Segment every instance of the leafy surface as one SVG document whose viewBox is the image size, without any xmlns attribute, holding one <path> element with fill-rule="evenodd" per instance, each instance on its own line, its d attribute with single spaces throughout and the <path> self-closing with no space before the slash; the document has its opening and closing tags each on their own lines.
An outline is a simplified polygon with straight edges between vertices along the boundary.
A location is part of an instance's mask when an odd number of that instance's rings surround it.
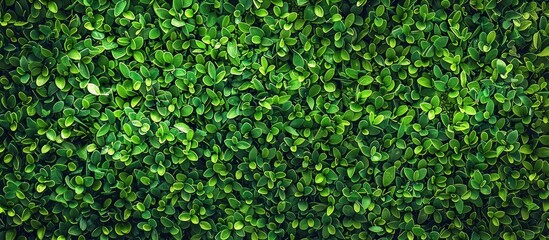
<svg viewBox="0 0 549 240">
<path fill-rule="evenodd" d="M 549 235 L 549 106 L 547 80 L 549 76 L 549 5 L 544 1 L 522 0 L 420 1 L 361 0 L 175 0 L 0 0 L 0 239 L 399 239 L 546 239 Z"/>
</svg>

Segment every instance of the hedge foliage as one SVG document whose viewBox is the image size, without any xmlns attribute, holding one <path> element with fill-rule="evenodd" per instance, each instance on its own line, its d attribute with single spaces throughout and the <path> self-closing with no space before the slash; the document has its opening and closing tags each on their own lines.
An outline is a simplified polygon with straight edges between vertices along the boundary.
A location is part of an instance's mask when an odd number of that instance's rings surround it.
<svg viewBox="0 0 549 240">
<path fill-rule="evenodd" d="M 0 11 L 0 239 L 436 239 L 547 239 L 549 235 L 549 86 L 549 4 L 544 1 L 510 0 L 203 0 L 1 0 Z"/>
</svg>

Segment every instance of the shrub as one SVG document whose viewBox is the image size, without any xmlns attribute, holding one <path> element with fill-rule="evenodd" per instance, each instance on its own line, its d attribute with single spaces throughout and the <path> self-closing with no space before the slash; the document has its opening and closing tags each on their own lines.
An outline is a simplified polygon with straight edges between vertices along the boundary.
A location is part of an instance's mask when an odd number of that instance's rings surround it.
<svg viewBox="0 0 549 240">
<path fill-rule="evenodd" d="M 546 239 L 549 235 L 549 106 L 547 80 L 549 76 L 549 5 L 543 1 L 511 0 L 432 1 L 348 0 L 74 0 L 0 0 L 0 203 L 0 239 L 328 239 Z"/>
</svg>

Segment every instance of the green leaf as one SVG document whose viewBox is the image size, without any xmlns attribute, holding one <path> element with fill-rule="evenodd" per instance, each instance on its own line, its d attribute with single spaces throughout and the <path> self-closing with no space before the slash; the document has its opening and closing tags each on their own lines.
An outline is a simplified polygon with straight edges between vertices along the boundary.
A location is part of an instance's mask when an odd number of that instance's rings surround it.
<svg viewBox="0 0 549 240">
<path fill-rule="evenodd" d="M 489 44 L 493 43 L 496 37 L 496 33 L 495 31 L 491 31 L 487 34 L 486 41 Z"/>
<path fill-rule="evenodd" d="M 58 7 L 56 3 L 57 2 L 51 1 L 49 1 L 47 5 L 49 11 L 54 12 L 52 13 L 57 13 L 58 11 Z"/>
<path fill-rule="evenodd" d="M 192 106 L 188 105 L 186 106 L 181 109 L 181 115 L 184 117 L 190 116 L 193 112 L 194 108 Z"/>
<path fill-rule="evenodd" d="M 290 133 L 290 134 L 295 136 L 299 136 L 299 133 L 295 130 L 296 129 L 290 126 L 286 126 L 284 129 L 286 130 L 286 132 Z"/>
<path fill-rule="evenodd" d="M 317 4 L 314 8 L 314 12 L 316 16 L 322 18 L 324 15 L 324 11 L 322 7 L 318 5 Z"/>
<path fill-rule="evenodd" d="M 324 87 L 325 91 L 330 93 L 335 91 L 336 90 L 336 86 L 333 82 L 329 82 L 325 84 Z"/>
<path fill-rule="evenodd" d="M 89 70 L 87 65 L 81 62 L 79 62 L 78 65 L 80 75 L 86 79 L 89 79 L 91 77 L 90 74 Z"/>
<path fill-rule="evenodd" d="M 234 229 L 237 230 L 241 230 L 244 226 L 244 224 L 240 221 L 238 221 L 234 223 Z"/>
<path fill-rule="evenodd" d="M 375 233 L 379 233 L 384 232 L 384 229 L 382 227 L 378 226 L 372 226 L 368 229 L 371 231 Z"/>
<path fill-rule="evenodd" d="M 72 226 L 68 229 L 68 231 L 69 235 L 76 236 L 80 235 L 82 232 L 82 231 L 78 226 L 74 225 Z"/>
<path fill-rule="evenodd" d="M 174 127 L 180 131 L 184 133 L 188 133 L 188 132 L 193 130 L 185 123 L 178 123 L 174 124 Z"/>
<path fill-rule="evenodd" d="M 431 80 L 427 78 L 423 77 L 420 77 L 418 80 L 418 84 L 421 86 L 428 88 L 431 88 L 432 87 Z"/>
<path fill-rule="evenodd" d="M 229 238 L 231 233 L 230 230 L 226 229 L 225 229 L 221 231 L 220 234 L 220 238 L 223 239 L 227 239 Z"/>
<path fill-rule="evenodd" d="M 419 227 L 414 227 L 413 226 L 412 231 L 415 234 L 413 235 L 419 236 L 423 236 L 421 235 L 425 234 L 425 230 L 423 228 Z"/>
<path fill-rule="evenodd" d="M 193 2 L 193 0 L 182 0 L 182 6 L 183 8 L 187 8 L 191 6 Z"/>
<path fill-rule="evenodd" d="M 496 66 L 497 72 L 498 74 L 502 74 L 506 73 L 506 66 L 505 62 L 499 59 L 497 59 L 496 62 Z"/>
<path fill-rule="evenodd" d="M 537 156 L 541 158 L 548 158 L 549 156 L 549 147 L 540 147 L 535 150 Z"/>
<path fill-rule="evenodd" d="M 130 74 L 130 70 L 126 64 L 122 62 L 122 63 L 119 64 L 119 69 L 121 73 L 124 77 L 128 78 L 130 77 L 129 72 Z"/>
<path fill-rule="evenodd" d="M 174 226 L 174 225 L 173 221 L 169 219 L 166 217 L 162 217 L 161 216 L 160 221 L 162 224 L 163 225 L 166 227 L 170 228 Z"/>
<path fill-rule="evenodd" d="M 187 158 L 191 161 L 196 161 L 198 160 L 198 156 L 195 152 L 191 150 L 187 155 Z"/>
<path fill-rule="evenodd" d="M 160 37 L 161 35 L 161 33 L 159 29 L 158 28 L 154 28 L 150 30 L 149 33 L 149 38 L 152 39 L 156 39 Z"/>
<path fill-rule="evenodd" d="M 65 88 L 66 82 L 64 78 L 60 76 L 57 76 L 55 79 L 55 83 L 58 88 L 62 90 L 63 89 Z"/>
<path fill-rule="evenodd" d="M 247 142 L 243 141 L 239 141 L 236 145 L 239 149 L 244 150 L 245 150 L 251 147 L 251 145 Z"/>
<path fill-rule="evenodd" d="M 239 57 L 238 56 L 238 51 L 237 44 L 235 40 L 234 40 L 227 42 L 227 53 L 228 53 L 230 57 L 235 58 Z"/>
<path fill-rule="evenodd" d="M 443 49 L 447 45 L 449 38 L 447 36 L 443 36 L 438 38 L 436 38 L 438 39 L 434 41 L 433 45 L 438 49 Z"/>
<path fill-rule="evenodd" d="M 544 48 L 541 52 L 537 54 L 537 56 L 542 57 L 548 57 L 549 55 L 549 46 L 548 46 Z"/>
<path fill-rule="evenodd" d="M 517 141 L 518 137 L 518 131 L 516 130 L 514 130 L 509 133 L 508 134 L 506 138 L 506 142 L 509 144 L 513 144 Z"/>
<path fill-rule="evenodd" d="M 127 54 L 125 48 L 116 48 L 118 49 L 113 49 L 111 52 L 111 53 L 113 57 L 113 58 L 118 59 L 122 58 L 123 57 Z"/>
<path fill-rule="evenodd" d="M 101 94 L 100 90 L 98 86 L 92 83 L 88 83 L 87 88 L 88 92 L 89 92 L 93 95 L 100 96 L 98 95 L 102 95 Z"/>
<path fill-rule="evenodd" d="M 13 240 L 15 239 L 17 235 L 16 235 L 15 231 L 10 229 L 11 230 L 7 230 L 5 236 L 6 240 Z"/>
<path fill-rule="evenodd" d="M 463 200 L 459 199 L 455 204 L 455 207 L 458 213 L 461 214 L 463 213 L 464 204 Z"/>
<path fill-rule="evenodd" d="M 143 37 L 139 36 L 138 37 L 132 38 L 131 41 L 130 46 L 132 50 L 140 50 L 143 45 L 144 41 Z M 136 51 L 134 54 L 137 53 Z"/>
<path fill-rule="evenodd" d="M 68 57 L 74 60 L 81 60 L 81 56 L 80 52 L 75 49 L 71 49 L 67 54 Z"/>
<path fill-rule="evenodd" d="M 110 125 L 106 124 L 105 124 L 101 126 L 97 133 L 97 137 L 99 137 L 103 136 L 107 134 L 110 128 Z"/>
<path fill-rule="evenodd" d="M 237 107 L 235 106 L 236 107 L 232 107 L 227 114 L 227 118 L 229 119 L 233 119 L 239 116 L 239 112 Z"/>
<path fill-rule="evenodd" d="M 200 225 L 200 227 L 204 230 L 211 230 L 212 228 L 209 222 L 203 221 L 201 221 L 199 225 Z"/>
<path fill-rule="evenodd" d="M 297 67 L 303 67 L 305 66 L 305 62 L 302 56 L 297 52 L 295 50 L 293 56 L 292 61 L 293 65 Z"/>
<path fill-rule="evenodd" d="M 44 85 L 48 82 L 49 78 L 49 76 L 47 76 L 39 75 L 36 80 L 36 84 L 39 88 L 40 87 Z"/>
<path fill-rule="evenodd" d="M 117 223 L 115 226 L 115 231 L 117 235 L 121 236 L 125 236 L 131 232 L 132 225 L 129 223 Z"/>
<path fill-rule="evenodd" d="M 335 73 L 335 69 L 331 68 L 332 69 L 328 69 L 325 73 L 324 76 L 324 80 L 327 81 L 329 81 L 334 77 Z M 314 85 L 317 86 L 319 85 Z"/>
<path fill-rule="evenodd" d="M 325 176 L 321 173 L 320 173 L 316 175 L 315 178 L 315 182 L 316 184 L 320 184 L 324 183 L 325 179 Z"/>
<path fill-rule="evenodd" d="M 130 71 L 129 73 L 129 77 L 136 82 L 141 82 L 143 81 L 143 77 L 138 73 L 134 71 Z"/>
<path fill-rule="evenodd" d="M 173 3 L 173 9 L 177 12 L 178 12 L 183 9 L 183 1 L 181 0 L 174 0 Z"/>
<path fill-rule="evenodd" d="M 127 3 L 127 1 L 126 0 L 122 0 L 118 2 L 117 2 L 114 9 L 114 16 L 117 17 L 125 10 Z"/>
<path fill-rule="evenodd" d="M 359 84 L 365 86 L 370 85 L 374 80 L 375 79 L 371 76 L 369 75 L 365 75 L 361 77 L 358 81 Z"/>
<path fill-rule="evenodd" d="M 475 115 L 476 113 L 475 107 L 474 109 L 472 106 L 463 106 L 462 110 L 464 110 L 462 111 L 469 115 Z"/>
<path fill-rule="evenodd" d="M 210 78 L 215 79 L 216 79 L 217 71 L 213 63 L 212 62 L 208 62 L 207 65 L 208 74 Z"/>
<path fill-rule="evenodd" d="M 396 170 L 395 166 L 392 166 L 385 170 L 385 171 L 383 174 L 383 186 L 388 186 L 393 182 L 395 178 Z"/>
</svg>

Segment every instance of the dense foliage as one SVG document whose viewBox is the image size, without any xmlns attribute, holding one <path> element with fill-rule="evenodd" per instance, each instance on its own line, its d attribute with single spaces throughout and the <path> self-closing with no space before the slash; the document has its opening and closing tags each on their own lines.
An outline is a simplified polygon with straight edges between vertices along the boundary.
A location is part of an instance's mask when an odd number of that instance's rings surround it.
<svg viewBox="0 0 549 240">
<path fill-rule="evenodd" d="M 180 0 L 0 0 L 0 239 L 387 239 L 547 239 L 549 235 L 549 86 L 549 4 L 544 1 L 506 0 Z"/>
</svg>

